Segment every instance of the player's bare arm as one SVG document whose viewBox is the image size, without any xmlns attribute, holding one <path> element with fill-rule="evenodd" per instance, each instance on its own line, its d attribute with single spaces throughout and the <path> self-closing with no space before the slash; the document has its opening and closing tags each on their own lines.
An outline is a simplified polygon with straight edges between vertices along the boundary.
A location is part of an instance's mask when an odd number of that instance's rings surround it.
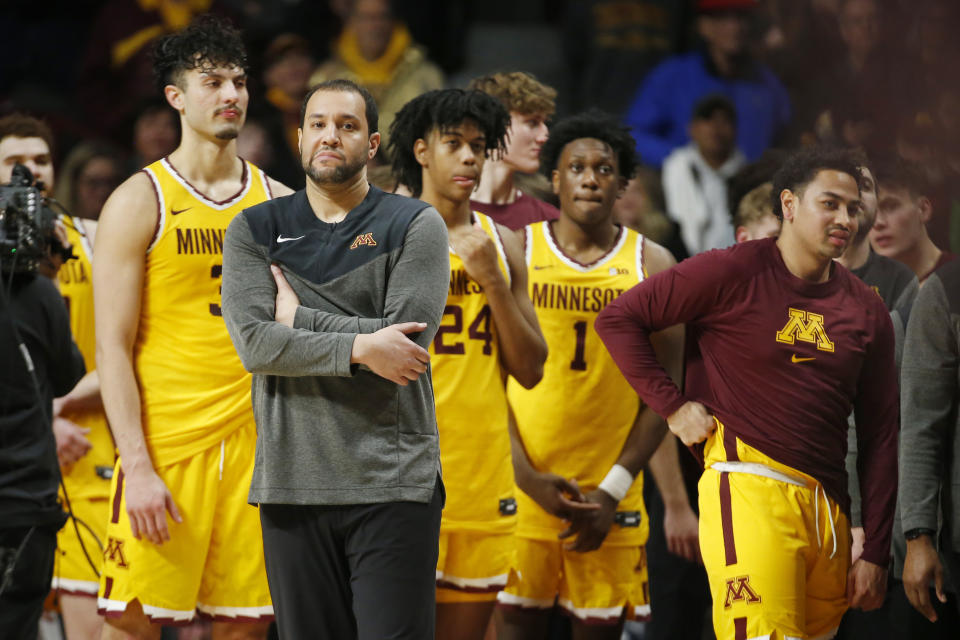
<svg viewBox="0 0 960 640">
<path fill-rule="evenodd" d="M 94 410 L 99 409 L 103 406 L 100 394 L 100 382 L 97 370 L 87 372 L 84 376 L 68 394 L 54 400 L 54 415 L 59 415 L 64 412 Z"/>
<path fill-rule="evenodd" d="M 82 427 L 62 416 L 64 412 L 98 410 L 102 408 L 98 371 L 94 370 L 87 373 L 67 395 L 55 399 L 53 405 L 53 429 L 57 447 L 58 461 L 62 469 L 67 469 L 90 451 L 92 445 L 86 436 L 91 429 Z"/>
<path fill-rule="evenodd" d="M 267 176 L 268 185 L 271 193 L 274 198 L 286 196 L 294 193 L 295 191 L 281 182 Z"/>
<path fill-rule="evenodd" d="M 534 309 L 527 292 L 527 275 L 521 245 L 515 234 L 501 225 L 497 226 L 504 248 L 511 275 L 511 283 L 507 283 L 498 265 L 496 248 L 491 238 L 477 225 L 463 225 L 450 231 L 450 244 L 461 258 L 468 273 L 484 289 L 494 318 L 503 367 L 525 388 L 532 388 L 542 377 L 544 364 L 547 354 L 547 346 L 539 328 Z"/>
<path fill-rule="evenodd" d="M 511 410 L 508 415 L 508 427 L 511 443 L 511 454 L 516 484 L 545 510 L 553 516 L 571 520 L 575 514 L 596 512 L 600 507 L 596 504 L 587 502 L 574 480 L 569 480 L 553 473 L 537 471 L 530 461 Z"/>
<path fill-rule="evenodd" d="M 668 550 L 672 553 L 693 562 L 702 563 L 699 541 L 699 520 L 689 501 L 678 459 L 677 438 L 671 433 L 667 431 L 661 445 L 650 460 L 649 468 L 663 499 L 665 509 L 663 526 Z"/>
<path fill-rule="evenodd" d="M 97 341 L 97 368 L 100 373 L 103 403 L 122 462 L 127 505 L 133 535 L 139 539 L 142 535 L 157 545 L 169 539 L 166 511 L 178 522 L 180 516 L 167 488 L 156 472 L 148 451 L 141 421 L 141 399 L 133 368 L 133 346 L 137 334 L 146 251 L 154 235 L 158 214 L 155 194 L 147 176 L 138 172 L 125 181 L 108 199 L 101 214 L 95 249 L 96 259 L 93 270 Z"/>
<path fill-rule="evenodd" d="M 614 466 L 600 487 L 586 494 L 586 500 L 601 505 L 595 516 L 574 521 L 560 537 L 578 536 L 568 548 L 578 551 L 589 551 L 599 548 L 612 525 L 618 503 L 647 462 L 652 464 L 656 454 L 665 448 L 665 437 L 668 433 L 664 420 L 648 406 L 642 405 Z M 681 380 L 684 331 L 681 324 L 651 334 L 650 339 L 658 360 L 676 384 Z M 672 267 L 676 263 L 670 252 L 658 244 L 644 240 L 645 265 L 648 276 Z M 673 451 L 673 479 L 680 477 L 675 447 Z M 671 465 L 663 452 L 658 460 L 661 468 Z M 679 482 L 679 491 L 683 492 L 682 482 Z"/>
</svg>

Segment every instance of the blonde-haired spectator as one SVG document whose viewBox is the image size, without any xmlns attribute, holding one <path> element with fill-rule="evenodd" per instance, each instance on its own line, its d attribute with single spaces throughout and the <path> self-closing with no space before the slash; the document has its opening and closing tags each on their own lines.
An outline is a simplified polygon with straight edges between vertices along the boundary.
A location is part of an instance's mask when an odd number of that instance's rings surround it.
<svg viewBox="0 0 960 640">
<path fill-rule="evenodd" d="M 505 151 L 484 163 L 480 181 L 471 200 L 474 209 L 492 217 L 495 221 L 512 229 L 518 229 L 530 223 L 559 218 L 559 209 L 520 189 L 517 178 L 522 175 L 535 176 L 540 169 L 540 151 L 548 136 L 547 120 L 555 113 L 556 90 L 540 82 L 528 72 L 515 71 L 482 76 L 471 81 L 469 88 L 483 92 L 499 100 L 509 111 L 511 118 Z"/>
<path fill-rule="evenodd" d="M 387 148 L 389 128 L 397 111 L 410 100 L 427 91 L 442 88 L 445 82 L 441 69 L 427 58 L 425 50 L 414 42 L 408 28 L 393 15 L 389 0 L 355 0 L 347 10 L 344 29 L 333 45 L 333 56 L 319 66 L 310 78 L 310 86 L 332 79 L 347 79 L 365 87 L 375 99 L 379 110 L 379 127 L 381 135 L 381 149 Z"/>
<path fill-rule="evenodd" d="M 737 243 L 778 236 L 780 230 L 781 222 L 773 213 L 771 201 L 772 183 L 766 182 L 751 190 L 741 199 L 733 216 L 733 224 Z"/>
</svg>

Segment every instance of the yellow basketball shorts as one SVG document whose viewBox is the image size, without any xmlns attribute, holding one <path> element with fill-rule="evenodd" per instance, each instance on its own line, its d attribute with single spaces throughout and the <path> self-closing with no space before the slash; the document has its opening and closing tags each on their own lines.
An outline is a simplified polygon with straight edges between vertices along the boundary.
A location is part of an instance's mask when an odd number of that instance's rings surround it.
<svg viewBox="0 0 960 640">
<path fill-rule="evenodd" d="M 570 616 L 587 624 L 617 624 L 626 611 L 626 617 L 643 620 L 650 617 L 648 577 L 645 549 L 641 546 L 603 546 L 595 551 L 584 553 L 569 551 L 562 547 L 566 542 L 518 537 L 516 539 L 516 559 L 505 589 L 498 596 L 499 606 L 533 609 L 550 609 L 556 601 Z"/>
<path fill-rule="evenodd" d="M 493 602 L 506 584 L 513 558 L 514 538 L 513 534 L 495 534 L 464 530 L 449 531 L 441 527 L 436 575 L 436 602 L 441 603 L 470 602 Z"/>
<path fill-rule="evenodd" d="M 51 588 L 64 594 L 96 597 L 99 583 L 98 573 L 101 569 L 109 509 L 109 500 L 105 498 L 79 498 L 71 500 L 72 517 L 57 534 L 57 547 Z"/>
<path fill-rule="evenodd" d="M 705 470 L 699 484 L 701 550 L 708 575 L 713 602 L 713 619 L 717 640 L 749 640 L 761 638 L 792 639 L 824 639 L 833 637 L 846 609 L 846 578 L 850 563 L 850 537 L 848 519 L 813 478 L 798 472 L 788 474 L 760 465 L 720 462 Z"/>
<path fill-rule="evenodd" d="M 266 576 L 258 509 L 246 503 L 254 462 L 255 428 L 251 425 L 236 430 L 218 445 L 180 462 L 156 469 L 170 491 L 182 517 L 180 524 L 167 517 L 171 540 L 159 545 L 132 536 L 126 509 L 122 461 L 118 460 L 112 487 L 98 603 L 100 613 L 108 617 L 119 617 L 131 600 L 138 599 L 151 622 L 167 624 L 186 624 L 192 620 L 196 612 L 205 617 L 226 621 L 252 621 L 272 618 L 273 612 Z"/>
</svg>

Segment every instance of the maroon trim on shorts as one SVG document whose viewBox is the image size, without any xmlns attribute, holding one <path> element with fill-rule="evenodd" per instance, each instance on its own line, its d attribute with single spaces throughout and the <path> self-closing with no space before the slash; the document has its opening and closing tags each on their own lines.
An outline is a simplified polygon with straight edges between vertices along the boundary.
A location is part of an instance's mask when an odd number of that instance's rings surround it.
<svg viewBox="0 0 960 640">
<path fill-rule="evenodd" d="M 729 479 L 729 474 L 721 471 L 719 489 L 720 513 L 726 565 L 729 566 L 737 563 L 737 555 L 735 546 L 734 533 L 732 518 L 731 497 Z"/>
<path fill-rule="evenodd" d="M 151 623 L 167 626 L 176 626 L 180 627 L 187 626 L 193 623 L 195 619 L 183 620 L 177 620 L 173 618 L 168 618 L 153 616 L 145 612 L 144 615 Z M 100 616 L 113 619 L 120 618 L 125 612 L 127 607 L 120 611 L 109 610 L 98 606 L 97 611 Z M 108 584 L 112 585 L 112 580 L 107 578 Z M 103 597 L 106 598 L 109 592 L 108 589 Z M 130 606 L 128 601 L 127 606 Z"/>
<path fill-rule="evenodd" d="M 267 614 L 260 616 L 231 616 L 210 614 L 197 609 L 197 614 L 200 618 L 211 621 L 216 622 L 249 623 L 268 622 L 275 620 L 275 615 L 271 614 Z"/>
<path fill-rule="evenodd" d="M 195 619 L 183 620 L 178 620 L 171 618 L 157 617 L 144 613 L 145 617 L 152 623 L 167 626 L 185 627 L 193 623 Z M 117 619 L 121 617 L 125 611 L 109 611 L 98 606 L 98 614 L 105 618 Z"/>
<path fill-rule="evenodd" d="M 725 455 L 727 461 L 739 461 L 739 456 L 737 450 L 736 436 L 729 431 L 725 424 L 723 430 L 724 431 L 723 440 Z"/>
<path fill-rule="evenodd" d="M 557 604 L 555 603 L 548 606 L 544 606 L 524 605 L 512 603 L 503 603 L 498 600 L 496 603 L 496 607 L 501 608 L 506 610 L 527 612 L 532 611 L 547 611 L 553 608 Z"/>
<path fill-rule="evenodd" d="M 745 617 L 734 618 L 734 640 L 747 640 L 747 618 Z"/>
<path fill-rule="evenodd" d="M 612 617 L 593 617 L 581 618 L 558 603 L 557 605 L 562 613 L 573 620 L 578 621 L 583 624 L 590 626 L 613 626 L 619 624 L 624 615 L 626 604 L 621 610 L 619 615 Z"/>
<path fill-rule="evenodd" d="M 59 595 L 80 596 L 87 597 L 95 599 L 99 596 L 96 592 L 92 593 L 91 592 L 65 588 L 59 587 L 53 590 Z"/>
<path fill-rule="evenodd" d="M 118 467 L 118 471 L 116 489 L 113 500 L 111 522 L 113 524 L 117 524 L 119 520 L 121 505 L 121 500 L 123 488 L 124 473 L 123 472 L 122 467 Z M 108 598 L 108 595 L 103 596 Z"/>
<path fill-rule="evenodd" d="M 498 593 L 504 589 L 506 585 L 506 581 L 501 585 L 493 585 L 486 587 L 467 587 L 454 584 L 441 579 L 436 581 L 436 587 L 465 593 L 473 593 L 477 594 L 486 593 Z"/>
<path fill-rule="evenodd" d="M 106 577 L 105 581 L 104 593 L 103 598 L 108 600 L 112 591 L 113 583 L 113 577 Z"/>
</svg>

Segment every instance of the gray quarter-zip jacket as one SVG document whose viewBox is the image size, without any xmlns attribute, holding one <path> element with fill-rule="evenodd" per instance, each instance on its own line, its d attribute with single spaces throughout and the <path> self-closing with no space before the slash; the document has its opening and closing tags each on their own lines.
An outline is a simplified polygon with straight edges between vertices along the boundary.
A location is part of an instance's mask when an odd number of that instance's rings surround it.
<svg viewBox="0 0 960 640">
<path fill-rule="evenodd" d="M 430 502 L 439 476 L 439 447 L 430 370 L 406 386 L 399 386 L 349 361 L 355 337 L 396 323 L 414 321 L 428 323 L 426 331 L 409 336 L 426 349 L 443 315 L 449 283 L 448 241 L 445 224 L 437 211 L 421 201 L 382 192 L 371 186 L 367 197 L 338 224 L 324 223 L 315 216 L 304 191 L 263 203 L 242 212 L 229 224 L 224 243 L 222 310 L 227 327 L 243 365 L 253 373 L 252 399 L 258 434 L 254 471 L 249 502 L 315 505 L 364 504 L 398 501 Z M 269 266 L 277 262 L 300 299 L 293 329 L 274 321 L 276 287 Z"/>
</svg>

